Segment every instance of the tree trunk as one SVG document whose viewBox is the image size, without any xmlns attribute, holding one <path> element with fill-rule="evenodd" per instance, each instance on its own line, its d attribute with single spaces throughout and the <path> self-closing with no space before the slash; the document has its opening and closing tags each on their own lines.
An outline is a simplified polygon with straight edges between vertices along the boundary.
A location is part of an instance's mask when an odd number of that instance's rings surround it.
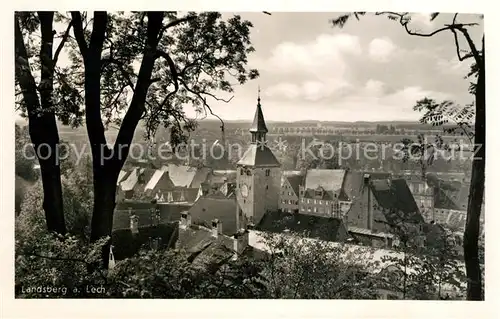
<svg viewBox="0 0 500 319">
<path fill-rule="evenodd" d="M 58 152 L 59 140 L 58 131 L 52 102 L 53 82 L 53 64 L 52 57 L 53 37 L 52 28 L 54 12 L 40 12 L 41 44 L 40 56 L 41 70 L 41 78 L 40 89 L 41 103 L 38 97 L 36 83 L 32 74 L 19 22 L 16 17 L 15 26 L 15 75 L 21 89 L 28 113 L 30 138 L 34 146 L 37 157 L 39 161 L 44 194 L 43 205 L 48 231 L 62 234 L 66 233 L 63 205 Z"/>
<path fill-rule="evenodd" d="M 484 43 L 483 44 L 483 59 L 481 63 L 478 63 L 479 71 L 475 95 L 476 114 L 475 117 L 475 136 L 474 140 L 476 153 L 472 165 L 472 173 L 469 194 L 466 223 L 464 235 L 464 255 L 467 279 L 467 300 L 482 300 L 481 270 L 479 261 L 478 242 L 480 231 L 480 218 L 484 195 L 485 161 L 485 94 Z"/>
<path fill-rule="evenodd" d="M 148 14 L 148 37 L 134 92 L 130 106 L 125 115 L 112 150 L 107 146 L 101 116 L 100 101 L 101 54 L 105 31 L 107 23 L 106 13 L 95 13 L 94 28 L 88 49 L 84 49 L 85 73 L 85 95 L 87 132 L 89 136 L 93 158 L 94 206 L 92 217 L 91 241 L 95 241 L 107 236 L 112 237 L 113 216 L 116 202 L 116 185 L 119 173 L 128 155 L 133 138 L 135 130 L 145 109 L 145 102 L 156 57 L 156 51 L 163 19 L 163 12 L 153 12 Z M 103 249 L 103 266 L 107 267 L 109 260 L 109 242 Z"/>
</svg>

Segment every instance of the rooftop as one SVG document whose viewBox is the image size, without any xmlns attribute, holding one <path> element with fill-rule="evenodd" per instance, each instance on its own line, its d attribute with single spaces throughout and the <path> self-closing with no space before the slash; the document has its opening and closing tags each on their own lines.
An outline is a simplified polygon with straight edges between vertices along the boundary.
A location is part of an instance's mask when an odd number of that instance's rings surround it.
<svg viewBox="0 0 500 319">
<path fill-rule="evenodd" d="M 278 167 L 282 166 L 270 149 L 266 145 L 258 143 L 260 144 L 251 144 L 244 154 L 238 162 L 237 165 L 248 166 L 253 167 L 257 166 L 270 167 Z"/>
<path fill-rule="evenodd" d="M 235 198 L 228 198 L 224 196 L 220 196 L 212 195 L 213 196 L 200 197 L 193 205 L 189 211 L 193 225 L 201 225 L 210 228 L 212 220 L 217 219 L 222 223 L 222 233 L 231 236 L 237 232 L 237 222 L 236 217 L 237 209 L 237 204 Z"/>
</svg>

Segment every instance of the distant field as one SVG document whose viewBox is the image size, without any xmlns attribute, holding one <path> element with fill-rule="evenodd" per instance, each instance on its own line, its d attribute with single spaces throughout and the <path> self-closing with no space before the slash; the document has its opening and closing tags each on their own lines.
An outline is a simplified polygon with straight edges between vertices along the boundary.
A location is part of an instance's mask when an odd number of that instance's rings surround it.
<svg viewBox="0 0 500 319">
<path fill-rule="evenodd" d="M 280 136 L 301 137 L 299 136 L 308 137 L 312 137 L 314 136 L 319 139 L 328 139 L 349 141 L 372 142 L 384 142 L 397 143 L 404 139 L 417 140 L 417 135 L 356 135 L 352 134 L 332 135 L 320 135 L 304 134 L 300 135 L 294 134 L 268 134 L 269 136 L 274 138 Z M 461 139 L 463 143 L 468 143 L 467 139 L 460 136 L 441 136 L 445 142 L 449 143 L 454 142 L 459 142 Z M 428 142 L 433 142 L 435 139 L 435 135 L 427 135 Z"/>
</svg>

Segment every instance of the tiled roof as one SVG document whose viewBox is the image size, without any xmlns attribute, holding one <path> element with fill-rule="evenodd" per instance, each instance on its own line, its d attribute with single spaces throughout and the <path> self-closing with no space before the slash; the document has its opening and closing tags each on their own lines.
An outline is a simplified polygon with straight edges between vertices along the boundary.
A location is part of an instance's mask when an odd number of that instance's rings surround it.
<svg viewBox="0 0 500 319">
<path fill-rule="evenodd" d="M 236 233 L 237 229 L 236 221 L 237 205 L 235 198 L 228 198 L 224 196 L 215 196 L 211 196 L 201 197 L 195 202 L 189 211 L 193 225 L 202 225 L 211 228 L 211 224 L 212 220 L 217 219 L 222 223 L 222 232 L 227 235 L 232 235 Z"/>
<path fill-rule="evenodd" d="M 315 190 L 311 189 L 306 189 L 304 192 L 303 197 L 306 198 L 311 198 L 325 200 L 332 200 L 335 198 L 332 191 L 323 191 L 321 197 L 317 196 L 316 195 Z"/>
<path fill-rule="evenodd" d="M 213 237 L 211 233 L 210 229 L 202 226 L 193 225 L 188 228 L 180 232 L 179 237 L 178 243 L 178 247 L 184 249 L 188 252 L 192 253 L 201 251 L 209 245 L 217 241 L 222 243 L 232 249 L 233 242 L 231 237 L 219 234 L 217 238 Z"/>
<path fill-rule="evenodd" d="M 151 178 L 148 182 L 146 186 L 145 185 L 145 190 L 147 190 L 154 189 L 161 178 L 165 173 L 165 171 L 161 170 L 156 170 Z"/>
<path fill-rule="evenodd" d="M 168 175 L 172 182 L 176 187 L 189 187 L 192 183 L 195 176 L 197 172 L 197 168 L 192 167 L 183 165 L 168 164 L 168 165 L 162 167 L 162 170 L 168 171 Z"/>
<path fill-rule="evenodd" d="M 329 169 L 312 169 L 307 171 L 305 179 L 305 189 L 316 189 L 321 186 L 324 190 L 334 192 L 338 191 L 342 188 L 345 172 L 345 170 L 337 169 L 333 170 Z"/>
<path fill-rule="evenodd" d="M 307 237 L 314 238 L 318 238 L 330 241 L 336 241 L 340 239 L 337 235 L 340 227 L 342 227 L 342 221 L 335 218 L 331 218 L 301 214 L 290 214 L 290 213 L 275 211 L 277 212 L 267 212 L 264 216 L 259 224 L 256 228 L 261 231 L 280 233 L 284 232 L 301 233 L 305 232 Z"/>
<path fill-rule="evenodd" d="M 206 182 L 209 177 L 210 172 L 210 168 L 206 167 L 202 167 L 197 170 L 189 186 L 191 188 L 199 188 L 202 183 Z"/>
<path fill-rule="evenodd" d="M 207 181 L 211 184 L 222 184 L 227 181 L 235 181 L 236 179 L 236 171 L 234 170 L 219 171 L 213 171 L 210 175 Z"/>
<path fill-rule="evenodd" d="M 155 204 L 149 202 L 133 201 L 125 201 L 117 203 L 113 217 L 113 230 L 124 229 L 129 229 L 130 227 L 129 207 L 132 208 L 132 213 L 139 217 L 139 227 L 149 226 L 152 224 L 151 215 L 151 209 L 154 209 Z M 166 223 L 178 221 L 180 218 L 181 212 L 190 210 L 191 205 L 187 204 L 172 204 L 163 203 L 157 204 L 160 211 L 160 223 Z"/>
<path fill-rule="evenodd" d="M 117 185 L 121 185 L 119 184 L 124 180 L 130 175 L 131 171 L 121 170 L 120 171 L 117 181 Z"/>
<path fill-rule="evenodd" d="M 120 185 L 122 190 L 124 191 L 128 191 L 133 190 L 137 183 L 139 178 L 139 175 L 143 173 L 145 170 L 145 168 L 141 168 L 139 169 L 134 167 L 127 178 L 125 180 L 124 179 Z"/>
<path fill-rule="evenodd" d="M 238 162 L 237 165 L 250 166 L 261 166 L 278 167 L 282 165 L 280 163 L 272 152 L 267 146 L 263 145 L 251 144 L 244 154 Z"/>
<path fill-rule="evenodd" d="M 395 220 L 393 215 L 396 211 L 399 214 L 405 214 L 401 217 L 406 221 L 414 221 L 418 222 L 422 221 L 422 217 L 419 212 L 418 207 L 404 179 L 396 179 L 391 181 L 383 180 L 375 180 L 370 182 L 370 188 L 377 202 L 381 207 L 386 218 L 389 223 L 393 223 L 401 222 Z"/>
<path fill-rule="evenodd" d="M 465 183 L 458 181 L 452 181 L 440 179 L 436 175 L 428 174 L 427 179 L 429 184 L 434 187 L 434 207 L 438 209 L 443 209 L 465 211 L 467 210 L 469 190 L 469 185 Z"/>
<path fill-rule="evenodd" d="M 158 248 L 167 248 L 165 247 L 173 248 L 177 240 L 178 232 L 178 222 L 170 222 L 172 223 L 163 224 L 156 226 L 145 226 L 139 228 L 139 233 L 134 235 L 131 233 L 130 229 L 119 229 L 112 231 L 111 240 L 113 247 L 113 255 L 116 260 L 121 260 L 134 256 L 143 246 L 148 246 L 150 242 L 150 238 L 155 239 L 160 239 Z"/>
<path fill-rule="evenodd" d="M 348 200 L 352 201 L 359 195 L 362 189 L 364 181 L 363 177 L 366 173 L 370 175 L 370 180 L 389 179 L 392 175 L 388 173 L 373 172 L 353 171 L 348 171 L 345 176 L 344 183 L 341 194 L 339 195 L 339 199 L 344 200 Z"/>
<path fill-rule="evenodd" d="M 446 193 L 449 193 L 443 190 L 444 189 L 435 188 L 434 191 L 434 208 L 437 209 L 458 210 L 462 210 L 457 204 L 456 202 L 452 200 L 448 194 Z"/>
<path fill-rule="evenodd" d="M 129 191 L 133 190 L 137 192 L 144 191 L 146 184 L 156 172 L 156 170 L 151 168 L 144 168 L 134 167 L 133 169 L 126 179 L 121 182 L 120 185 L 122 191 Z"/>
<path fill-rule="evenodd" d="M 290 176 L 285 176 L 285 177 L 295 193 L 296 196 L 299 196 L 299 189 L 302 184 L 304 179 L 302 175 L 288 175 Z"/>
</svg>

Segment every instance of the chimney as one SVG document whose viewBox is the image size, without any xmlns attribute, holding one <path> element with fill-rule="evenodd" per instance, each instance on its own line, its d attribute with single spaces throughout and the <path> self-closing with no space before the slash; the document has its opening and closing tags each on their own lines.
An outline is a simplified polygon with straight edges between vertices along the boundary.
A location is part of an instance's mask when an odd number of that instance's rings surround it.
<svg viewBox="0 0 500 319">
<path fill-rule="evenodd" d="M 218 234 L 222 233 L 222 224 L 218 219 L 214 219 L 212 222 L 212 237 L 217 238 L 218 236 Z"/>
<path fill-rule="evenodd" d="M 130 229 L 133 235 L 134 234 L 138 234 L 139 232 L 138 225 L 139 221 L 139 217 L 135 215 L 131 215 L 130 218 Z"/>
<path fill-rule="evenodd" d="M 181 213 L 180 227 L 184 229 L 190 227 L 191 225 L 191 216 L 189 212 L 187 211 L 185 211 Z"/>
<path fill-rule="evenodd" d="M 363 177 L 363 182 L 364 186 L 368 186 L 368 185 L 370 181 L 370 174 L 364 174 Z"/>
<path fill-rule="evenodd" d="M 237 259 L 239 255 L 241 255 L 246 248 L 249 244 L 249 231 L 246 229 L 240 229 L 233 237 L 233 244 L 234 254 L 234 259 Z"/>
</svg>

